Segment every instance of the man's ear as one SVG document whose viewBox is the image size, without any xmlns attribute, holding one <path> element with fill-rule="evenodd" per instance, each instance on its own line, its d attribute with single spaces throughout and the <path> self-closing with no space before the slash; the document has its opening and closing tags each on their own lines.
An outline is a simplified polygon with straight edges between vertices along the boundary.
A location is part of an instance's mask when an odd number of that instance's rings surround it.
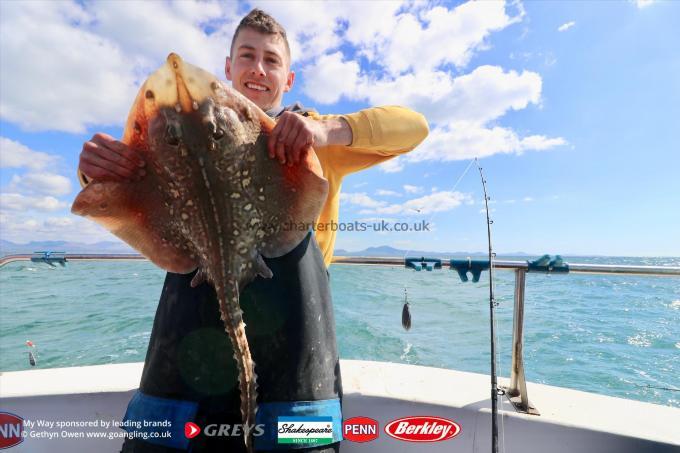
<svg viewBox="0 0 680 453">
<path fill-rule="evenodd" d="M 286 84 L 284 91 L 285 92 L 287 92 L 291 90 L 293 86 L 295 77 L 295 72 L 291 70 L 288 74 Z"/>
<path fill-rule="evenodd" d="M 226 57 L 225 66 L 225 75 L 227 79 L 227 80 L 232 81 L 231 68 L 231 61 L 229 56 Z"/>
</svg>

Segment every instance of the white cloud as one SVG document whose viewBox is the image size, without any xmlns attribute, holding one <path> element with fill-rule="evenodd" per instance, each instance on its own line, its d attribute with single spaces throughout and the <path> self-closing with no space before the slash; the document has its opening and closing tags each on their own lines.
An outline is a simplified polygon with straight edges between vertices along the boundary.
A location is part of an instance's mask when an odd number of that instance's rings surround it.
<svg viewBox="0 0 680 453">
<path fill-rule="evenodd" d="M 24 195 L 17 193 L 10 193 L 0 192 L 0 206 L 3 210 L 16 211 L 25 211 L 29 210 L 46 211 L 56 211 L 68 207 L 68 203 L 61 201 L 54 197 L 50 196 L 43 196 L 33 197 Z"/>
<path fill-rule="evenodd" d="M 652 5 L 652 4 L 656 2 L 656 0 L 634 0 L 636 4 L 636 6 L 640 9 L 645 8 Z"/>
<path fill-rule="evenodd" d="M 40 173 L 28 173 L 24 175 L 13 175 L 9 188 L 12 190 L 32 194 L 42 194 L 54 196 L 61 196 L 71 193 L 71 180 L 63 176 L 51 173 L 42 172 Z"/>
<path fill-rule="evenodd" d="M 442 6 L 438 6 L 421 13 L 420 21 L 410 14 L 401 15 L 396 26 L 386 40 L 387 44 L 383 46 L 386 65 L 389 72 L 395 75 L 412 68 L 417 72 L 421 70 L 431 70 L 443 64 L 451 63 L 460 68 L 467 65 L 475 51 L 485 48 L 485 40 L 492 32 L 500 30 L 517 21 L 520 16 L 512 18 L 506 14 L 504 2 L 466 2 L 450 10 Z M 422 51 L 428 49 L 427 53 Z"/>
<path fill-rule="evenodd" d="M 361 214 L 384 214 L 393 215 L 397 214 L 410 215 L 427 214 L 437 212 L 449 211 L 467 201 L 471 198 L 470 195 L 459 192 L 449 191 L 441 191 L 418 198 L 409 200 L 401 204 L 393 204 L 376 207 L 372 209 L 365 209 L 360 211 Z"/>
<path fill-rule="evenodd" d="M 378 189 L 376 192 L 376 195 L 383 196 L 395 196 L 399 197 L 402 195 L 401 194 L 395 191 L 382 189 Z"/>
<path fill-rule="evenodd" d="M 25 167 L 34 170 L 40 170 L 55 161 L 58 157 L 45 153 L 32 150 L 26 146 L 16 141 L 4 137 L 0 137 L 0 168 L 20 168 Z"/>
<path fill-rule="evenodd" d="M 350 193 L 344 192 L 340 194 L 340 201 L 345 202 L 363 207 L 374 208 L 380 207 L 385 205 L 386 203 L 382 201 L 376 200 L 372 198 L 365 193 Z"/>
<path fill-rule="evenodd" d="M 75 222 L 75 217 L 52 217 L 45 219 L 44 224 L 47 227 L 60 228 L 73 226 Z"/>
<path fill-rule="evenodd" d="M 387 174 L 401 171 L 407 163 L 422 160 L 447 160 L 529 150 L 546 150 L 566 142 L 563 138 L 538 135 L 523 137 L 495 122 L 508 112 L 541 105 L 542 77 L 532 70 L 515 71 L 485 64 L 464 73 L 473 56 L 489 47 L 489 36 L 523 19 L 521 2 L 467 2 L 452 8 L 413 1 L 366 2 L 359 8 L 354 2 L 252 2 L 275 16 L 288 30 L 295 64 L 302 76 L 302 91 L 320 104 L 334 103 L 343 98 L 375 105 L 400 104 L 423 113 L 433 126 L 429 141 L 414 153 L 385 162 L 378 167 Z M 0 51 L 2 75 L 0 82 L 0 117 L 28 128 L 81 132 L 90 125 L 122 125 L 140 82 L 161 63 L 170 51 L 178 52 L 189 61 L 221 75 L 224 56 L 243 9 L 238 4 L 218 2 L 61 2 L 2 2 Z M 47 83 L 58 90 L 39 89 Z"/>
<path fill-rule="evenodd" d="M 345 11 L 349 9 L 349 5 L 343 5 L 347 2 L 293 1 L 280 1 L 255 1 L 250 3 L 255 7 L 259 7 L 270 14 L 285 27 L 291 50 L 293 64 L 305 62 L 337 48 L 343 41 L 337 33 L 341 26 L 341 19 L 346 16 Z"/>
<path fill-rule="evenodd" d="M 101 241 L 120 241 L 115 236 L 95 223 L 83 218 L 69 215 L 44 218 L 33 214 L 32 215 L 0 213 L 0 234 L 2 239 L 18 243 L 26 243 L 31 241 L 52 240 L 60 240 L 91 243 Z"/>
<path fill-rule="evenodd" d="M 404 166 L 404 160 L 399 156 L 388 160 L 378 165 L 378 168 L 382 171 L 386 173 L 395 173 L 403 170 Z"/>
<path fill-rule="evenodd" d="M 560 26 L 559 26 L 557 30 L 560 32 L 563 32 L 571 28 L 576 24 L 575 21 L 570 21 L 566 23 L 565 23 Z"/>
<path fill-rule="evenodd" d="M 408 185 L 403 185 L 403 189 L 404 189 L 406 193 L 410 194 L 414 194 L 421 193 L 423 190 L 423 188 L 418 186 Z"/>
<path fill-rule="evenodd" d="M 484 41 L 488 35 L 521 19 L 523 12 L 519 6 L 519 12 L 511 18 L 503 2 L 467 2 L 451 10 L 438 6 L 433 8 L 402 5 L 400 9 L 391 4 L 393 16 L 387 12 L 378 19 L 371 10 L 360 20 L 377 22 L 377 26 L 362 34 L 352 27 L 357 18 L 347 11 L 328 12 L 337 22 L 338 16 L 347 18 L 347 29 L 344 37 L 359 50 L 359 54 L 387 71 L 363 69 L 358 64 L 359 55 L 350 61 L 337 49 L 308 63 L 303 72 L 304 92 L 319 103 L 333 103 L 342 98 L 377 105 L 404 105 L 424 114 L 430 123 L 435 125 L 426 144 L 420 146 L 416 152 L 381 164 L 379 168 L 388 174 L 402 171 L 406 163 L 422 160 L 452 160 L 464 158 L 489 156 L 498 153 L 521 153 L 528 150 L 546 150 L 567 142 L 563 138 L 538 135 L 521 137 L 511 129 L 489 124 L 511 111 L 519 111 L 532 105 L 541 106 L 542 77 L 534 71 L 505 70 L 498 66 L 482 65 L 465 74 L 455 76 L 445 65 L 450 63 L 463 68 L 474 53 L 484 49 Z M 410 66 L 415 61 L 419 62 L 417 68 Z"/>
<path fill-rule="evenodd" d="M 460 121 L 447 126 L 434 128 L 424 142 L 413 152 L 403 157 L 409 162 L 467 160 L 475 157 L 484 158 L 499 153 L 512 154 L 520 154 L 526 151 L 540 151 L 566 144 L 565 140 L 561 138 L 548 138 L 544 136 L 536 135 L 521 138 L 511 129 L 498 126 L 492 127 L 487 127 Z"/>
<path fill-rule="evenodd" d="M 367 98 L 372 105 L 398 104 L 408 106 L 424 114 L 429 121 L 438 124 L 464 120 L 477 123 L 484 123 L 498 118 L 510 110 L 522 110 L 530 104 L 539 104 L 542 82 L 540 75 L 534 72 L 525 70 L 520 73 L 513 70 L 505 71 L 499 66 L 484 65 L 476 68 L 471 73 L 456 77 L 446 72 L 440 71 L 409 74 L 393 79 L 368 80 L 362 77 L 361 84 L 355 89 L 356 96 Z"/>
<path fill-rule="evenodd" d="M 356 61 L 343 61 L 343 57 L 341 52 L 336 52 L 330 55 L 325 55 L 319 58 L 314 65 L 306 66 L 302 71 L 304 81 L 303 92 L 310 97 L 323 104 L 331 104 L 337 102 L 344 93 L 348 94 L 352 93 L 357 83 L 360 67 Z M 342 77 L 337 76 L 342 73 Z"/>
<path fill-rule="evenodd" d="M 56 130 L 81 133 L 90 125 L 120 125 L 124 122 L 139 85 L 150 71 L 161 65 L 169 52 L 175 51 L 189 61 L 220 73 L 223 61 L 215 55 L 226 55 L 227 39 L 233 26 L 229 19 L 235 16 L 236 5 L 222 5 L 215 2 L 195 3 L 176 2 L 168 5 L 160 2 L 98 2 L 81 4 L 74 1 L 47 2 L 0 2 L 0 27 L 2 31 L 0 68 L 2 73 L 0 80 L 0 117 L 30 130 Z M 201 24 L 217 20 L 215 31 L 209 35 L 201 29 Z"/>
<path fill-rule="evenodd" d="M 524 203 L 525 202 L 532 202 L 534 199 L 531 197 L 527 197 L 529 196 L 523 198 Z"/>
<path fill-rule="evenodd" d="M 376 217 L 368 217 L 366 218 L 358 218 L 356 222 L 374 223 L 379 223 L 382 221 L 386 222 L 395 223 L 400 220 L 398 218 Z"/>
</svg>

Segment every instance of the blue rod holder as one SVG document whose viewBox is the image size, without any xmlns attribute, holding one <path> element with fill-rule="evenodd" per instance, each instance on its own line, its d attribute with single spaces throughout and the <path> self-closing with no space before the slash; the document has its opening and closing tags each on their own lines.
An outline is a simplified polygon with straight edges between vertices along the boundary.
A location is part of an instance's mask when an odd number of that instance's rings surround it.
<svg viewBox="0 0 680 453">
<path fill-rule="evenodd" d="M 420 271 L 424 269 L 427 271 L 431 271 L 434 269 L 441 269 L 441 259 L 421 257 L 417 258 L 405 258 L 405 267 L 415 269 L 416 271 Z"/>
<path fill-rule="evenodd" d="M 462 282 L 468 282 L 468 272 L 472 273 L 472 281 L 476 283 L 479 281 L 482 271 L 489 269 L 489 260 L 473 260 L 469 258 L 465 259 L 450 259 L 450 267 L 456 270 Z"/>
<path fill-rule="evenodd" d="M 559 254 L 552 258 L 547 254 L 533 261 L 527 261 L 528 268 L 528 272 L 543 273 L 569 273 L 569 266 Z"/>
</svg>

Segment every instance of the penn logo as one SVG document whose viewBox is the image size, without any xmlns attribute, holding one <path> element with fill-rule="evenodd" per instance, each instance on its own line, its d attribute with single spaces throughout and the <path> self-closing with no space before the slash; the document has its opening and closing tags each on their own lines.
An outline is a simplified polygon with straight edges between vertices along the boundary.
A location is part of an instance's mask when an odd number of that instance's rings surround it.
<svg viewBox="0 0 680 453">
<path fill-rule="evenodd" d="M 461 430 L 460 426 L 455 422 L 451 420 L 439 417 L 425 416 L 414 416 L 397 419 L 392 421 L 385 426 L 385 432 L 390 436 L 399 440 L 413 442 L 436 442 L 448 440 L 458 435 Z"/>
<path fill-rule="evenodd" d="M 379 437 L 378 430 L 378 422 L 375 420 L 367 417 L 359 416 L 348 419 L 343 422 L 343 435 L 344 439 L 354 442 L 369 442 L 374 440 Z"/>
<path fill-rule="evenodd" d="M 24 419 L 14 414 L 6 412 L 0 412 L 0 449 L 10 448 L 24 441 Z"/>
</svg>

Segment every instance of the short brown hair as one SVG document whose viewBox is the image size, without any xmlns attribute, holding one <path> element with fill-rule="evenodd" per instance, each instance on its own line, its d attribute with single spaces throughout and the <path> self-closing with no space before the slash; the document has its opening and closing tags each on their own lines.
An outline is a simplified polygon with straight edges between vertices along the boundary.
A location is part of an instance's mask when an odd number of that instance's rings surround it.
<svg viewBox="0 0 680 453">
<path fill-rule="evenodd" d="M 285 30 L 272 16 L 260 9 L 256 8 L 251 11 L 241 20 L 234 33 L 230 48 L 230 55 L 233 55 L 233 47 L 239 33 L 245 28 L 250 28 L 260 33 L 280 36 L 283 40 L 286 50 L 289 62 L 291 57 L 289 44 L 287 39 L 287 35 Z"/>
</svg>

